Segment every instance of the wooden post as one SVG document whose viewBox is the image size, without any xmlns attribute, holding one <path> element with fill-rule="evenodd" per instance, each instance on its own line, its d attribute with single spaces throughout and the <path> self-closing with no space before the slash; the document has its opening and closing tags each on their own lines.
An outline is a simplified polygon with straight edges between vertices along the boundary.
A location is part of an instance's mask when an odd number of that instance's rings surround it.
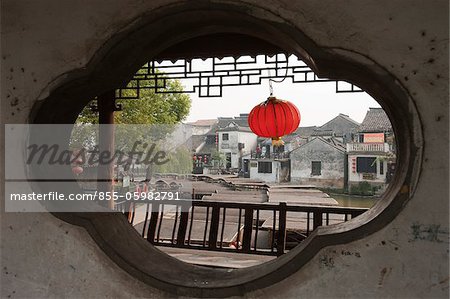
<svg viewBox="0 0 450 299">
<path fill-rule="evenodd" d="M 180 219 L 180 223 L 178 228 L 177 239 L 177 243 L 178 247 L 183 247 L 185 243 L 185 240 L 188 223 L 189 212 L 188 208 L 182 206 L 181 209 L 182 209 Z M 183 211 L 183 209 L 187 209 L 187 211 Z"/>
<path fill-rule="evenodd" d="M 149 225 L 147 233 L 147 241 L 148 241 L 153 244 L 155 243 L 155 238 L 157 225 L 159 216 L 160 204 L 154 204 L 152 203 L 151 217 L 149 223 Z M 160 240 L 156 240 L 156 244 L 158 241 Z M 145 226 L 144 229 L 145 231 Z"/>
<path fill-rule="evenodd" d="M 279 205 L 279 222 L 278 229 L 277 250 L 277 255 L 280 256 L 284 254 L 286 238 L 286 221 L 287 223 L 286 215 L 287 211 L 286 210 L 286 203 L 284 202 L 280 202 Z"/>
<path fill-rule="evenodd" d="M 322 221 L 323 216 L 322 212 L 318 211 L 314 211 L 316 212 L 313 212 L 313 228 L 314 230 L 318 227 L 323 225 Z"/>
<path fill-rule="evenodd" d="M 209 235 L 208 242 L 210 250 L 211 249 L 216 249 L 217 247 L 218 229 L 219 227 L 220 209 L 216 202 L 215 204 L 214 202 L 212 209 L 211 221 Z"/>
<path fill-rule="evenodd" d="M 115 90 L 111 90 L 97 97 L 97 102 L 99 114 L 99 153 L 100 151 L 99 159 L 102 160 L 102 153 L 109 153 L 110 157 L 105 156 L 105 160 L 111 160 L 114 154 L 114 122 L 115 100 Z M 104 199 L 108 191 L 111 196 L 111 200 L 105 201 L 105 205 L 114 210 L 114 202 L 112 197 L 114 173 L 114 160 L 109 163 L 99 163 L 97 173 L 98 177 L 97 184 L 97 188 L 98 192 L 103 192 Z"/>
<path fill-rule="evenodd" d="M 253 223 L 253 209 L 251 208 L 245 208 L 244 225 L 243 239 L 242 246 L 242 251 L 246 253 L 250 253 L 251 246 L 251 242 Z"/>
</svg>

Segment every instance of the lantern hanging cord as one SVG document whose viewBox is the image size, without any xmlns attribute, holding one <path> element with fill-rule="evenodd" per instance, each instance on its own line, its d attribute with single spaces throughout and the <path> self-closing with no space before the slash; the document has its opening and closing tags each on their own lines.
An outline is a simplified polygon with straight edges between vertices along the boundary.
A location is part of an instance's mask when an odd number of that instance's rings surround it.
<svg viewBox="0 0 450 299">
<path fill-rule="evenodd" d="M 282 83 L 286 78 L 288 74 L 288 63 L 289 65 L 288 56 L 285 54 L 284 53 L 286 60 L 286 71 L 284 77 L 280 80 L 276 80 L 269 78 L 269 87 L 270 96 L 273 96 L 273 87 L 272 82 L 278 83 Z M 270 68 L 269 71 L 269 76 L 270 77 Z M 277 72 L 277 70 L 274 71 Z"/>
</svg>

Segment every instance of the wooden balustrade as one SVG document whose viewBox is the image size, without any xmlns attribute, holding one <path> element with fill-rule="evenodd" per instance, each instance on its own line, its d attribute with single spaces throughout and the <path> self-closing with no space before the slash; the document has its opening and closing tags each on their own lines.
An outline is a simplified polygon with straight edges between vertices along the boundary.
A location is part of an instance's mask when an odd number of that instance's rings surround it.
<svg viewBox="0 0 450 299">
<path fill-rule="evenodd" d="M 347 143 L 347 152 L 387 152 L 389 151 L 389 147 L 387 143 Z"/>
<path fill-rule="evenodd" d="M 145 205 L 146 211 L 140 234 L 154 245 L 232 252 L 272 255 L 282 255 L 286 249 L 288 233 L 294 233 L 305 238 L 319 226 L 348 221 L 368 210 L 363 208 L 354 208 L 305 205 L 301 206 L 282 203 L 250 203 L 213 201 L 191 200 L 142 201 L 141 205 Z M 135 202 L 123 201 L 116 204 L 116 210 L 125 214 L 131 225 L 135 219 Z M 262 238 L 262 232 L 265 232 L 270 244 L 264 247 L 259 245 L 258 238 Z M 299 226 L 294 226 L 297 222 L 302 224 Z"/>
</svg>

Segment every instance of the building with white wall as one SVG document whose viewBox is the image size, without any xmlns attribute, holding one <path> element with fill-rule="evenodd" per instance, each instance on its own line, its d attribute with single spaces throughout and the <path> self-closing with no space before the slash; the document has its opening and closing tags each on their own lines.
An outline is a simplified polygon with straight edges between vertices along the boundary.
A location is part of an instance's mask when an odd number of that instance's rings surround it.
<svg viewBox="0 0 450 299">
<path fill-rule="evenodd" d="M 348 153 L 347 162 L 349 166 L 348 179 L 350 186 L 358 183 L 364 181 L 374 184 L 380 185 L 386 183 L 386 175 L 388 168 L 388 153 L 382 145 L 378 149 L 374 148 L 368 150 L 368 146 L 363 145 L 356 150 L 354 146 L 347 147 Z"/>
<path fill-rule="evenodd" d="M 321 137 L 316 137 L 291 152 L 290 156 L 291 166 L 291 181 L 304 184 L 330 188 L 336 188 L 340 189 L 344 188 L 345 176 L 345 148 L 339 143 L 332 139 L 328 140 Z"/>
<path fill-rule="evenodd" d="M 348 172 L 348 189 L 351 193 L 363 191 L 358 189 L 361 183 L 364 182 L 374 190 L 367 190 L 364 192 L 374 192 L 379 189 L 377 192 L 383 191 L 393 173 L 391 173 L 395 168 L 395 162 L 396 158 L 394 137 L 391 123 L 383 108 L 370 108 L 367 113 L 357 133 L 356 142 L 346 144 Z"/>
<path fill-rule="evenodd" d="M 249 159 L 249 175 L 250 179 L 255 180 L 259 180 L 268 183 L 279 183 L 288 182 L 290 173 L 289 169 L 290 167 L 289 163 L 289 159 Z"/>
<path fill-rule="evenodd" d="M 219 152 L 225 154 L 226 168 L 238 169 L 239 170 L 242 166 L 242 156 L 250 153 L 256 149 L 257 141 L 257 136 L 251 131 L 249 127 L 240 126 L 231 120 L 226 127 L 220 128 L 216 131 L 218 138 L 218 148 Z"/>
</svg>

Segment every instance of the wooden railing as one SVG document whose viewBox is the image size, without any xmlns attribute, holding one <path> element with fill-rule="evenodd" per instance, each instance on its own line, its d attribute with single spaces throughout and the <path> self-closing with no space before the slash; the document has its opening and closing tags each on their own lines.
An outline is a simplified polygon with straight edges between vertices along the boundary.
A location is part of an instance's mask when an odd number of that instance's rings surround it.
<svg viewBox="0 0 450 299">
<path fill-rule="evenodd" d="M 267 203 L 262 204 L 252 203 L 192 200 L 178 200 L 176 201 L 157 201 L 141 203 L 141 208 L 145 208 L 144 221 L 137 225 L 142 236 L 154 245 L 231 252 L 271 255 L 281 255 L 291 248 L 299 243 L 318 227 L 346 221 L 364 213 L 367 209 L 357 208 L 314 206 L 306 205 L 302 206 L 288 205 L 284 203 L 275 204 Z M 135 219 L 135 203 L 124 201 L 117 204 L 115 209 L 125 214 L 133 226 Z M 257 239 L 263 237 L 268 239 L 267 246 L 261 246 Z"/>
<path fill-rule="evenodd" d="M 253 149 L 250 153 L 251 160 L 252 159 L 287 159 L 290 157 L 290 153 L 288 152 L 267 152 L 263 154 L 261 152 L 253 151 Z"/>
<path fill-rule="evenodd" d="M 386 143 L 347 143 L 347 152 L 388 152 L 389 150 L 389 145 Z"/>
</svg>

